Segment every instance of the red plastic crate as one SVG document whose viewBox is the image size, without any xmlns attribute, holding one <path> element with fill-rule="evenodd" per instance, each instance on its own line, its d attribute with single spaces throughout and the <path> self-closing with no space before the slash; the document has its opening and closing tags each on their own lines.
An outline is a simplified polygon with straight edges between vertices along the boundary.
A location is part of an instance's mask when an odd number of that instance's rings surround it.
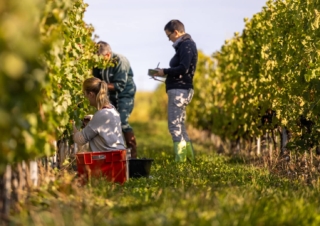
<svg viewBox="0 0 320 226">
<path fill-rule="evenodd" d="M 105 177 L 108 181 L 115 182 L 124 183 L 126 180 L 126 150 L 115 150 L 117 151 L 95 152 L 90 152 L 78 153 L 76 154 L 77 164 L 77 170 L 79 175 L 85 177 L 87 180 L 89 176 L 94 177 Z"/>
</svg>

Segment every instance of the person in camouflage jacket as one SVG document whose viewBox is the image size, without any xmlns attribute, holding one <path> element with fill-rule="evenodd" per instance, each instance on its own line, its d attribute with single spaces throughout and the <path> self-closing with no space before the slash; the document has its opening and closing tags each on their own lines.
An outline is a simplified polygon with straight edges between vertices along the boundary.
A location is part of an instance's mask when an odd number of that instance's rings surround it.
<svg viewBox="0 0 320 226">
<path fill-rule="evenodd" d="M 128 119 L 133 109 L 134 105 L 134 98 L 136 91 L 136 86 L 133 79 L 134 75 L 132 69 L 128 60 L 125 56 L 112 52 L 110 45 L 103 41 L 98 42 L 99 47 L 98 54 L 103 56 L 107 60 L 111 60 L 115 63 L 114 67 L 109 67 L 105 69 L 93 68 L 93 76 L 105 81 L 108 85 L 109 97 L 111 103 L 118 111 L 120 115 L 122 127 L 122 131 L 127 145 L 127 148 L 131 148 L 131 157 L 136 159 L 137 155 L 137 146 L 136 141 L 132 127 L 128 124 Z"/>
</svg>

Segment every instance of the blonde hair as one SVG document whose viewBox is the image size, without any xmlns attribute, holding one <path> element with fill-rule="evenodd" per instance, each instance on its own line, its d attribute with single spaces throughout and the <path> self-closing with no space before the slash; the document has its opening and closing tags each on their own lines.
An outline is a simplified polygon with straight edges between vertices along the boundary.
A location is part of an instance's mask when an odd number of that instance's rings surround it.
<svg viewBox="0 0 320 226">
<path fill-rule="evenodd" d="M 97 109 L 100 110 L 105 106 L 109 105 L 110 103 L 108 96 L 108 89 L 107 84 L 106 82 L 99 79 L 99 78 L 94 77 L 86 79 L 83 83 L 83 91 L 88 92 L 86 93 L 93 92 L 96 96 Z"/>
</svg>

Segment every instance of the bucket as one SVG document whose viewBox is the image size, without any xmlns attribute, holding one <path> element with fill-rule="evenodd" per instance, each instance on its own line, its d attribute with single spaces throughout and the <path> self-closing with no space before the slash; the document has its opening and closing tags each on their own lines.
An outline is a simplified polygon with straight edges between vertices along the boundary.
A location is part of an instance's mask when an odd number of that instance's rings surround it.
<svg viewBox="0 0 320 226">
<path fill-rule="evenodd" d="M 129 162 L 129 178 L 135 178 L 146 177 L 148 178 L 150 174 L 151 167 L 153 160 L 154 159 L 149 159 L 143 158 L 145 159 L 130 159 Z"/>
</svg>

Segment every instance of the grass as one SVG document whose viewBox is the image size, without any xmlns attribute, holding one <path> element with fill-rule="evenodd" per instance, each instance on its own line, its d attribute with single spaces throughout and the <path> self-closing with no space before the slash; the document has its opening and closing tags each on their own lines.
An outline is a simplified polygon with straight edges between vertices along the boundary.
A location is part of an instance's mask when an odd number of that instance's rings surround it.
<svg viewBox="0 0 320 226">
<path fill-rule="evenodd" d="M 178 164 L 173 161 L 173 153 L 170 139 L 165 122 L 135 122 L 131 125 L 138 131 L 137 138 L 139 145 L 139 156 L 154 158 L 151 174 L 151 178 L 132 179 L 123 185 L 112 184 L 102 180 L 93 180 L 91 186 L 77 187 L 73 176 L 67 173 L 62 177 L 34 191 L 28 199 L 28 203 L 22 204 L 23 211 L 13 216 L 11 225 L 316 225 L 320 224 L 319 209 L 319 187 L 307 187 L 295 182 L 273 176 L 264 170 L 233 162 L 227 157 L 215 154 L 214 150 L 209 150 L 201 144 L 196 144 L 197 153 L 196 162 L 192 164 L 186 163 Z"/>
<path fill-rule="evenodd" d="M 137 137 L 139 157 L 153 158 L 154 162 L 152 166 L 150 178 L 131 179 L 123 185 L 113 184 L 101 179 L 93 180 L 90 185 L 82 187 L 77 185 L 74 175 L 66 172 L 56 180 L 46 184 L 32 191 L 26 203 L 21 204 L 21 212 L 12 214 L 10 225 L 75 225 L 79 226 L 100 225 L 220 225 L 314 225 L 320 225 L 319 181 L 312 186 L 306 186 L 298 181 L 293 181 L 270 174 L 267 170 L 254 167 L 234 160 L 230 157 L 219 155 L 210 145 L 194 141 L 194 146 L 196 150 L 196 163 L 175 163 L 173 153 L 171 140 L 165 121 L 144 121 L 134 120 L 131 122 Z"/>
</svg>

